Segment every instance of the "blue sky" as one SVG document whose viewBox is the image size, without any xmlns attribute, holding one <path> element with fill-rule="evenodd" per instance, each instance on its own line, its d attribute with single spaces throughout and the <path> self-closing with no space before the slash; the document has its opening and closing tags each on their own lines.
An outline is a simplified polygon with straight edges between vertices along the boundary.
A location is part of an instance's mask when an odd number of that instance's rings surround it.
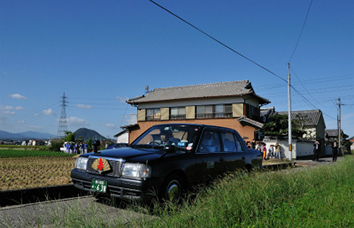
<svg viewBox="0 0 354 228">
<path fill-rule="evenodd" d="M 126 104 L 124 100 L 143 95 L 148 84 L 149 89 L 249 79 L 257 94 L 272 101 L 267 107 L 274 106 L 277 111 L 287 111 L 287 86 L 284 81 L 231 51 L 184 23 L 147 0 L 65 1 L 36 1 L 0 0 L 0 130 L 12 132 L 36 131 L 57 134 L 61 110 L 60 101 L 64 91 L 68 99 L 66 110 L 69 131 L 74 131 L 81 127 L 93 129 L 108 138 L 121 131 L 120 126 L 128 124 L 129 113 L 136 114 L 136 109 Z M 301 36 L 293 57 L 291 57 L 299 37 L 311 0 L 285 1 L 224 0 L 166 1 L 155 1 L 235 50 L 286 80 L 287 76 L 287 65 L 290 60 L 292 84 L 299 93 L 292 91 L 292 110 L 322 109 L 328 130 L 337 128 L 338 98 L 342 101 L 342 129 L 350 136 L 354 136 L 354 101 L 353 97 L 354 83 L 354 2 L 350 0 L 336 1 L 313 1 Z"/>
</svg>

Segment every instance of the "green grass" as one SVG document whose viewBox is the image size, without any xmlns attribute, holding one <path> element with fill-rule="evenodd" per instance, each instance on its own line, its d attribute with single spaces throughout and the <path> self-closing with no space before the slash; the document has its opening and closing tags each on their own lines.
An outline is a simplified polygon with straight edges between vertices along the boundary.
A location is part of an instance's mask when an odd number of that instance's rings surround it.
<svg viewBox="0 0 354 228">
<path fill-rule="evenodd" d="M 82 207 L 71 208 L 69 213 L 64 216 L 53 214 L 54 227 L 97 227 L 98 223 L 100 227 L 204 227 L 282 227 L 322 227 L 354 227 L 354 156 L 346 156 L 343 161 L 314 167 L 298 168 L 275 172 L 262 172 L 246 175 L 232 174 L 215 182 L 212 186 L 203 188 L 193 199 L 189 200 L 178 206 L 172 205 L 156 206 L 151 213 L 148 209 L 131 204 L 130 210 L 141 212 L 146 215 L 153 215 L 153 219 L 142 218 L 125 221 L 111 221 L 106 213 L 101 213 L 100 208 L 95 208 L 93 215 L 78 213 Z M 94 207 L 94 204 L 89 207 Z"/>
<path fill-rule="evenodd" d="M 354 156 L 346 156 L 343 162 L 293 171 L 270 173 L 258 173 L 244 177 L 231 175 L 219 181 L 212 187 L 202 192 L 192 204 L 184 204 L 180 208 L 174 207 L 172 209 L 160 208 L 160 219 L 156 219 L 148 223 L 139 223 L 138 226 L 147 227 L 263 227 L 354 227 Z"/>
<path fill-rule="evenodd" d="M 0 158 L 19 157 L 60 157 L 73 156 L 72 154 L 68 154 L 60 152 L 46 151 L 28 150 L 0 150 Z"/>
</svg>

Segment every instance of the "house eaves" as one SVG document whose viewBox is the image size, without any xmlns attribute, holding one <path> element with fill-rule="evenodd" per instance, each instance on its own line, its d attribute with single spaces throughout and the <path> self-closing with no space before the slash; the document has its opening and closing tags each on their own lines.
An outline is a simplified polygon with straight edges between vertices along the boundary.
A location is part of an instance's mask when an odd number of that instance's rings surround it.
<svg viewBox="0 0 354 228">
<path fill-rule="evenodd" d="M 264 124 L 254 120 L 248 118 L 244 116 L 240 117 L 237 119 L 241 124 L 243 126 L 247 125 L 260 129 L 262 128 Z"/>
</svg>

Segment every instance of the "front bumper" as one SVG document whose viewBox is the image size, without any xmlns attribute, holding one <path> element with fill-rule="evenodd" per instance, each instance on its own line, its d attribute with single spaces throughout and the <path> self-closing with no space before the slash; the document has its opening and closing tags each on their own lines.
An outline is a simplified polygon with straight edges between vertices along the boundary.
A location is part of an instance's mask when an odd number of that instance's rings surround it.
<svg viewBox="0 0 354 228">
<path fill-rule="evenodd" d="M 125 200 L 130 200 L 145 201 L 158 196 L 158 190 L 162 184 L 162 180 L 149 178 L 143 179 L 131 179 L 119 177 L 112 177 L 101 175 L 96 175 L 85 172 L 74 168 L 71 172 L 71 176 L 74 186 L 79 189 L 90 192 L 100 195 L 104 195 Z M 91 189 L 92 179 L 102 180 L 107 181 L 107 189 L 106 193 L 97 192 Z"/>
</svg>

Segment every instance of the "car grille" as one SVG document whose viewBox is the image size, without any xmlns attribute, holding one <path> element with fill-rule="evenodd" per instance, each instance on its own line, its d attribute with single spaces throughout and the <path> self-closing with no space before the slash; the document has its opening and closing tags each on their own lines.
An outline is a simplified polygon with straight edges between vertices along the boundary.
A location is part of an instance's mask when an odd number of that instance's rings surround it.
<svg viewBox="0 0 354 228">
<path fill-rule="evenodd" d="M 122 165 L 124 161 L 123 159 L 107 158 L 105 156 L 105 158 L 108 162 L 111 168 L 109 171 L 101 173 L 101 174 L 96 170 L 92 168 L 92 165 L 97 158 L 101 158 L 99 157 L 94 156 L 90 156 L 87 165 L 87 172 L 89 173 L 107 176 L 116 177 L 120 177 L 122 172 Z"/>
</svg>

